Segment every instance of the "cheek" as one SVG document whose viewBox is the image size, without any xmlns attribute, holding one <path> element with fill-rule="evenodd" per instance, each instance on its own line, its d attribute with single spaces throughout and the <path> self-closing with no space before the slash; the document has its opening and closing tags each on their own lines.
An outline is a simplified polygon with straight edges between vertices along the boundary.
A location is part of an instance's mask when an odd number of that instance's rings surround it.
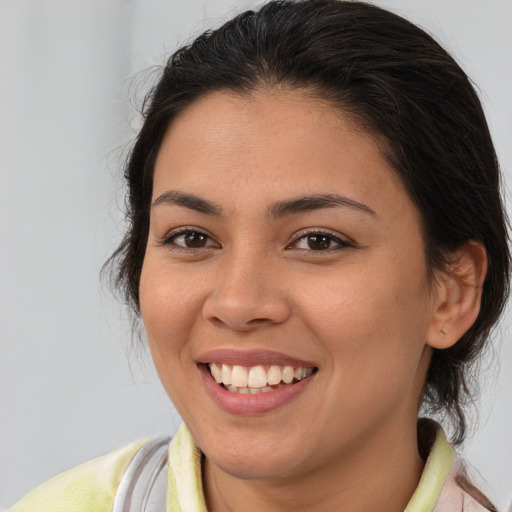
<svg viewBox="0 0 512 512">
<path fill-rule="evenodd" d="M 413 378 L 422 352 L 430 317 L 428 304 L 429 288 L 423 265 L 404 266 L 389 264 L 389 257 L 385 263 L 357 268 L 344 269 L 343 275 L 333 277 L 324 287 L 313 292 L 313 286 L 304 286 L 301 299 L 303 305 L 300 309 L 310 312 L 304 317 L 309 327 L 316 335 L 317 341 L 329 350 L 334 375 L 341 379 L 368 385 L 388 373 L 390 380 Z"/>
<path fill-rule="evenodd" d="M 189 386 L 190 376 L 195 374 L 195 365 L 190 355 L 191 346 L 187 341 L 191 339 L 198 316 L 201 312 L 199 288 L 200 284 L 185 273 L 176 271 L 157 257 L 147 254 L 141 274 L 140 289 L 140 302 L 141 314 L 149 346 L 154 364 L 162 384 L 172 402 L 181 411 L 186 410 L 187 404 L 194 403 L 195 397 Z"/>
<path fill-rule="evenodd" d="M 140 302 L 141 314 L 150 348 L 157 367 L 161 358 L 168 365 L 184 356 L 183 351 L 186 347 L 185 343 L 201 310 L 201 282 L 186 273 L 176 271 L 168 265 L 163 264 L 149 254 L 145 259 L 141 275 L 140 288 Z"/>
</svg>

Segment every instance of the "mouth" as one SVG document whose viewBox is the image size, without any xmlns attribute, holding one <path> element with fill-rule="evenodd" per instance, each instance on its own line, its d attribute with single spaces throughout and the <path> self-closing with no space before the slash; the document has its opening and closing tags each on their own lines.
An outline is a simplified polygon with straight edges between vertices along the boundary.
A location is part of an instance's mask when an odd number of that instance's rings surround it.
<svg viewBox="0 0 512 512">
<path fill-rule="evenodd" d="M 196 359 L 199 374 L 209 396 L 218 407 L 229 414 L 247 416 L 259 416 L 274 412 L 306 394 L 306 389 L 315 389 L 313 382 L 320 368 L 314 362 L 296 358 L 287 354 L 265 350 L 240 350 L 228 348 L 219 348 L 204 353 Z"/>
<path fill-rule="evenodd" d="M 266 365 L 246 366 L 216 362 L 211 362 L 206 365 L 212 377 L 218 385 L 231 393 L 236 394 L 256 395 L 290 387 L 295 385 L 317 372 L 317 367 L 295 366 Z"/>
</svg>

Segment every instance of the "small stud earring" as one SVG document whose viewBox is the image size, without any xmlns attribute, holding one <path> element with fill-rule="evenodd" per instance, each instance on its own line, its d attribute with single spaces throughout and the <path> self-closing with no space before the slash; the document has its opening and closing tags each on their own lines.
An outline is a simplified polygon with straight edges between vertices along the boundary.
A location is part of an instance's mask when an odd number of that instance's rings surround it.
<svg viewBox="0 0 512 512">
<path fill-rule="evenodd" d="M 444 327 L 441 331 L 443 335 L 447 335 L 445 334 L 447 333 L 445 328 Z"/>
</svg>

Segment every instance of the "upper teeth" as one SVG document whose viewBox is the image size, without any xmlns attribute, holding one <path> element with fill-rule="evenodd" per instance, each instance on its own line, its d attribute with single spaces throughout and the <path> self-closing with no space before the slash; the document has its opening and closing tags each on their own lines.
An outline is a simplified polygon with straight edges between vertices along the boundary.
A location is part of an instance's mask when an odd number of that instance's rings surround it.
<svg viewBox="0 0 512 512">
<path fill-rule="evenodd" d="M 283 367 L 275 365 L 270 366 L 267 371 L 262 365 L 247 367 L 239 365 L 229 365 L 225 364 L 209 363 L 210 371 L 217 383 L 227 386 L 231 385 L 240 388 L 263 388 L 267 386 L 276 385 L 283 383 L 288 384 L 292 382 L 294 378 L 298 381 L 312 374 L 313 368 L 285 366 Z"/>
</svg>

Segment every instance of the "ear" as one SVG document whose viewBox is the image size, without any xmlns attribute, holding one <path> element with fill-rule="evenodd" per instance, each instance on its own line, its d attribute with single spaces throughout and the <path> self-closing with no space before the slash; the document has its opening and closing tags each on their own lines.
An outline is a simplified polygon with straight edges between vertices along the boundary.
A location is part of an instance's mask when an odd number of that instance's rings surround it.
<svg viewBox="0 0 512 512">
<path fill-rule="evenodd" d="M 427 332 L 426 344 L 434 348 L 443 349 L 453 346 L 474 323 L 479 313 L 483 286 L 487 271 L 487 257 L 485 249 L 482 243 L 475 241 L 468 241 L 450 255 L 450 262 L 444 269 L 435 271 L 436 281 L 436 288 L 434 299 L 432 320 Z"/>
</svg>

